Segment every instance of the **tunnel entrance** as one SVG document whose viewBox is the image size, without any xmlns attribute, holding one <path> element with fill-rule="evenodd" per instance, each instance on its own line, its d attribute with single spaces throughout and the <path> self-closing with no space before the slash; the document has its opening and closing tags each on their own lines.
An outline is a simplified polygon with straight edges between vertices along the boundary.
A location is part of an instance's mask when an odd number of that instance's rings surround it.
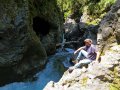
<svg viewBox="0 0 120 90">
<path fill-rule="evenodd" d="M 44 19 L 39 17 L 40 16 L 37 16 L 33 18 L 33 30 L 37 33 L 35 34 L 44 36 L 48 34 L 50 30 L 50 26 L 49 22 Z"/>
</svg>

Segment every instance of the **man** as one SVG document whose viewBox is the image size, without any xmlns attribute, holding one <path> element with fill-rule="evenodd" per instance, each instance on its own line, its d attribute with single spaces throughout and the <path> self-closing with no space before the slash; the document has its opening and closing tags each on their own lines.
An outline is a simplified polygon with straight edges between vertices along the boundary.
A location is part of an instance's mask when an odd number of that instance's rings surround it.
<svg viewBox="0 0 120 90">
<path fill-rule="evenodd" d="M 90 39 L 85 39 L 84 42 L 85 42 L 85 46 L 81 47 L 74 52 L 75 55 L 78 51 L 79 53 L 76 59 L 76 61 L 77 62 L 71 69 L 70 67 L 70 71 L 72 68 L 72 70 L 76 68 L 81 67 L 82 64 L 88 64 L 92 62 L 94 60 L 98 61 L 99 57 L 99 52 L 97 52 L 96 46 L 92 44 L 92 40 Z M 84 59 L 83 60 L 83 58 L 84 58 Z"/>
</svg>

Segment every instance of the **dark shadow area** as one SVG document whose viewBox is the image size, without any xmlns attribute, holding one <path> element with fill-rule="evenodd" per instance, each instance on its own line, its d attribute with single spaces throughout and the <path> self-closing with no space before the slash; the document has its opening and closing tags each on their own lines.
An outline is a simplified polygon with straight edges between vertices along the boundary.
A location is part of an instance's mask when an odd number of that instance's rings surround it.
<svg viewBox="0 0 120 90">
<path fill-rule="evenodd" d="M 40 16 L 37 16 L 33 18 L 33 29 L 36 33 L 38 35 L 42 35 L 43 36 L 47 35 L 50 31 L 50 25 L 48 21 L 44 20 L 45 19 L 38 17 Z"/>
<path fill-rule="evenodd" d="M 10 82 L 11 84 L 11 81 L 9 77 L 8 79 L 8 75 L 11 76 L 12 72 L 13 71 L 9 72 L 9 67 L 8 69 L 4 68 L 0 68 L 0 71 L 3 73 L 0 73 L 0 86 L 2 86 L 6 84 L 6 82 Z"/>
<path fill-rule="evenodd" d="M 0 37 L 0 41 L 1 40 L 4 38 Z"/>
<path fill-rule="evenodd" d="M 44 65 L 43 67 L 31 69 L 31 71 L 24 72 L 24 74 L 21 74 L 15 73 L 13 69 L 12 68 L 14 67 L 6 67 L 2 68 L 1 66 L 0 71 L 0 90 L 1 90 L 1 87 L 3 87 L 8 84 L 10 84 L 16 82 L 16 83 L 23 82 L 32 82 L 37 80 L 37 78 L 33 76 L 38 72 L 39 72 L 43 69 L 45 69 L 45 67 Z M 45 65 L 48 63 L 46 61 Z"/>
<path fill-rule="evenodd" d="M 66 70 L 66 69 L 61 61 L 64 57 L 64 59 L 68 58 L 66 56 L 67 54 L 62 56 L 61 54 L 57 56 L 50 56 L 49 59 L 44 68 L 42 71 L 42 73 L 40 74 L 34 75 L 37 73 L 34 73 L 34 69 L 31 73 L 31 71 L 26 72 L 28 73 L 27 77 L 23 75 L 24 78 L 21 77 L 23 76 L 16 76 L 14 72 L 9 68 L 1 68 L 0 71 L 3 70 L 4 70 L 3 73 L 0 73 L 0 77 L 1 75 L 0 80 L 0 90 L 2 90 L 1 88 L 6 88 L 8 90 L 10 87 L 10 90 L 12 90 L 13 87 L 13 89 L 14 90 L 15 87 L 18 90 L 29 90 L 31 88 L 37 90 L 35 89 L 39 90 L 43 90 L 43 89 L 47 84 L 48 83 L 51 81 L 58 82 Z M 21 83 L 25 83 L 23 84 L 21 86 Z M 22 88 L 22 87 L 26 87 L 27 88 Z M 41 71 L 39 70 L 35 72 Z M 10 77 L 7 76 L 9 75 Z M 30 82 L 29 84 L 27 83 Z M 48 76 L 49 74 L 49 78 Z M 5 79 L 6 77 L 6 81 Z M 38 85 L 39 84 L 41 85 Z"/>
</svg>

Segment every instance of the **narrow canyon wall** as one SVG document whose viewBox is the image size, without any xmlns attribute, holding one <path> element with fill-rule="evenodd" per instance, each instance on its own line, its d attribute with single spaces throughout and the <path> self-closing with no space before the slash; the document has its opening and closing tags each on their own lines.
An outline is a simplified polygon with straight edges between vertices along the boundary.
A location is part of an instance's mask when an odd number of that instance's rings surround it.
<svg viewBox="0 0 120 90">
<path fill-rule="evenodd" d="M 60 31 L 58 28 L 59 27 L 60 29 L 61 25 L 60 18 L 61 18 L 59 8 L 57 8 L 57 5 L 55 0 L 51 2 L 48 0 L 23 0 L 17 1 L 19 0 L 4 0 L 0 1 L 0 49 L 0 84 L 6 83 L 7 82 L 18 81 L 32 75 L 37 71 L 43 69 L 44 66 L 47 60 L 47 54 L 51 54 L 51 52 L 54 53 L 56 43 L 59 41 Z"/>
</svg>

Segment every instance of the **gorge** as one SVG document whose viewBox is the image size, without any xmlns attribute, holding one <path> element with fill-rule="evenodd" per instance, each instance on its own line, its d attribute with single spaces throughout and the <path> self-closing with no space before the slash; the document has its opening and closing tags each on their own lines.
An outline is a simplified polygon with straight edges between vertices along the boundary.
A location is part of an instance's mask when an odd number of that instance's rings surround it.
<svg viewBox="0 0 120 90">
<path fill-rule="evenodd" d="M 120 88 L 120 54 L 120 31 L 119 27 L 120 21 L 120 0 L 83 0 L 85 1 L 79 0 L 50 0 L 19 0 L 21 1 L 15 0 L 2 0 L 0 3 L 0 64 L 0 90 L 92 90 L 119 90 Z M 66 70 L 72 65 L 68 62 L 70 61 L 73 55 L 74 50 L 84 45 L 83 41 L 87 38 L 91 38 L 94 44 L 98 44 L 101 54 L 101 63 L 94 62 L 88 65 L 88 68 L 83 68 L 75 69 L 71 74 Z M 63 42 L 63 34 L 65 35 L 64 38 L 66 42 L 72 42 L 64 45 L 65 50 L 61 50 L 60 44 L 57 48 L 58 44 Z"/>
</svg>

